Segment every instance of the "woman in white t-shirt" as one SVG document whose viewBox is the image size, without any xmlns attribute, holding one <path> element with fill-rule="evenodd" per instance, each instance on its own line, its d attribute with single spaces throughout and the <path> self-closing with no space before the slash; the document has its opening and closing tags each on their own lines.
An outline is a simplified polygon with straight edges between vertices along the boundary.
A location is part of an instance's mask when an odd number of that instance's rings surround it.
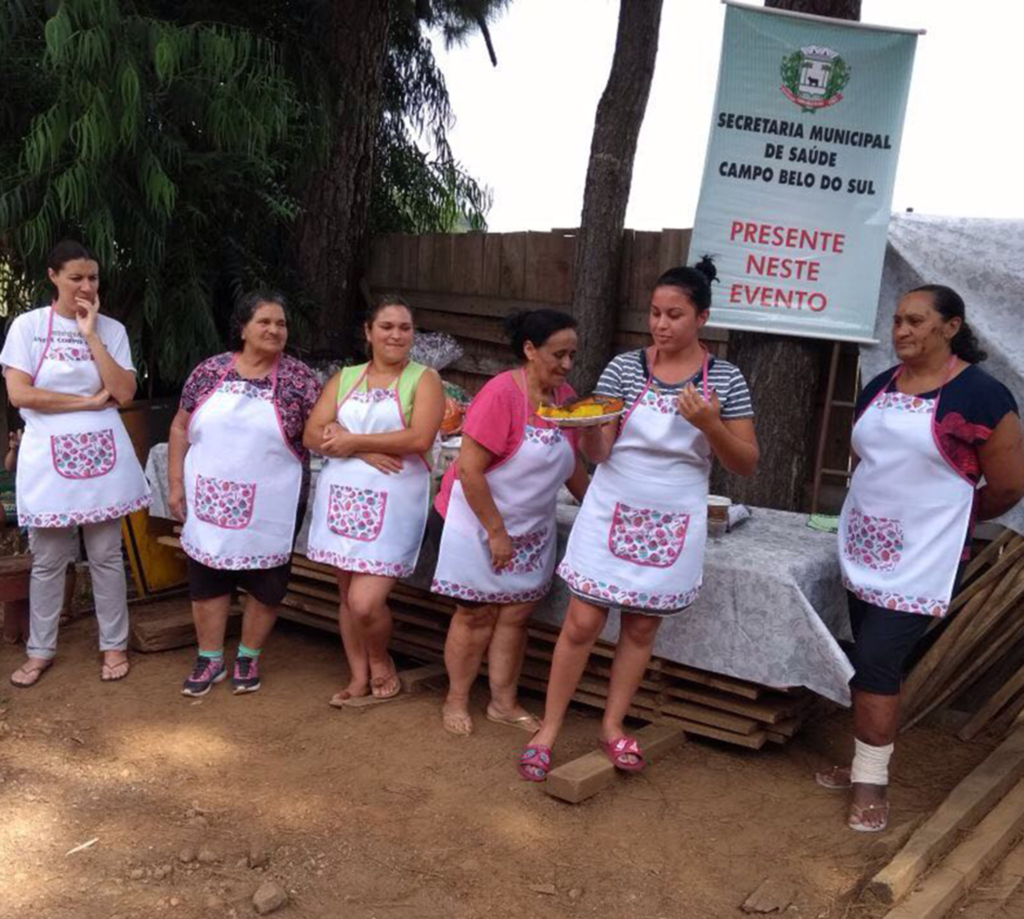
<svg viewBox="0 0 1024 919">
<path fill-rule="evenodd" d="M 121 549 L 121 517 L 149 505 L 150 491 L 117 409 L 133 399 L 137 385 L 125 326 L 99 312 L 99 265 L 91 253 L 77 241 L 63 241 L 50 252 L 48 275 L 57 292 L 52 304 L 18 316 L 10 326 L 0 355 L 10 402 L 20 410 L 26 425 L 19 452 L 16 485 L 19 525 L 28 527 L 33 558 L 30 593 L 30 633 L 26 662 L 10 677 L 13 685 L 24 688 L 34 685 L 54 660 L 66 569 L 77 549 L 77 528 L 82 527 L 93 587 L 102 657 L 101 680 L 121 680 L 128 674 L 126 581 Z"/>
</svg>

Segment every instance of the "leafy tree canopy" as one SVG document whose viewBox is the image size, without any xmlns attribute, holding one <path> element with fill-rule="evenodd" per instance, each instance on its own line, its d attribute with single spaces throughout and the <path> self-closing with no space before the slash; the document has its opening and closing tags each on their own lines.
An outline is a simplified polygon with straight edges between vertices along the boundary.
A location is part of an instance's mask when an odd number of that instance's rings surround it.
<svg viewBox="0 0 1024 919">
<path fill-rule="evenodd" d="M 104 309 L 128 324 L 140 367 L 157 390 L 177 384 L 199 359 L 224 347 L 227 314 L 242 291 L 259 283 L 293 292 L 293 333 L 301 341 L 307 306 L 286 253 L 303 186 L 329 143 L 337 96 L 345 90 L 326 81 L 322 55 L 334 52 L 317 44 L 316 20 L 325 0 L 174 2 L 165 0 L 6 0 L 0 6 L 0 80 L 5 89 L 0 106 L 0 296 L 9 314 L 37 304 L 45 295 L 45 253 L 62 236 L 78 237 L 95 251 L 102 264 Z M 504 3 L 449 0 L 394 0 L 376 145 L 370 221 L 372 231 L 447 231 L 459 226 L 483 227 L 489 196 L 455 161 L 446 138 L 452 121 L 447 91 L 420 23 L 428 16 L 449 42 L 461 40 Z"/>
</svg>

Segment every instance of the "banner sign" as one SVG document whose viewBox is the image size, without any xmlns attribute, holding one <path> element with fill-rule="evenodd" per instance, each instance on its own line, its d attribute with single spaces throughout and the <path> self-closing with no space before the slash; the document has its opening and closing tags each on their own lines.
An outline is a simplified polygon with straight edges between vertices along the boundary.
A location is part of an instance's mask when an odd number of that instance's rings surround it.
<svg viewBox="0 0 1024 919">
<path fill-rule="evenodd" d="M 709 326 L 838 340 L 872 342 L 899 147 L 918 33 L 731 4 L 727 6 L 717 92 L 705 169 L 690 249 L 692 262 L 704 254 L 715 256 L 720 284 L 716 284 Z"/>
</svg>

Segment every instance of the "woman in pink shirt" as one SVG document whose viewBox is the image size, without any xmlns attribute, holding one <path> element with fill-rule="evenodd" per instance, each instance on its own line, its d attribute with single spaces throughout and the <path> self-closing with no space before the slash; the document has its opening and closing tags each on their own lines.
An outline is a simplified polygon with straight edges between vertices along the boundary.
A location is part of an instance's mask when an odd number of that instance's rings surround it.
<svg viewBox="0 0 1024 919">
<path fill-rule="evenodd" d="M 575 433 L 559 428 L 535 414 L 540 404 L 561 404 L 575 396 L 565 379 L 573 365 L 577 341 L 573 317 L 554 310 L 542 309 L 514 314 L 506 320 L 506 332 L 521 365 L 490 380 L 471 403 L 464 423 L 460 455 L 443 479 L 428 529 L 443 528 L 432 591 L 458 600 L 446 641 L 445 660 L 451 685 L 443 709 L 443 728 L 457 735 L 470 735 L 473 726 L 468 707 L 470 691 L 486 652 L 491 699 L 487 709 L 487 719 L 536 732 L 540 722 L 517 703 L 517 685 L 525 651 L 527 623 L 535 605 L 549 590 L 555 566 L 557 493 L 564 483 L 579 500 L 587 489 L 587 473 L 578 454 Z"/>
</svg>

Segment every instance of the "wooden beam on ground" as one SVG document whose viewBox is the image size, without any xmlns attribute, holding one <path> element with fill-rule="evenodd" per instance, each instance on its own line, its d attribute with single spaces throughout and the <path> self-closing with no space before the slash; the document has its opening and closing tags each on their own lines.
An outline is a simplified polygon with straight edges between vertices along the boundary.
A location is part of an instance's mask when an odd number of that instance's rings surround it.
<svg viewBox="0 0 1024 919">
<path fill-rule="evenodd" d="M 402 671 L 398 674 L 404 692 L 414 694 L 433 688 L 434 684 L 446 677 L 447 673 L 444 663 L 432 663 L 420 667 Z"/>
<path fill-rule="evenodd" d="M 930 818 L 918 828 L 900 851 L 869 883 L 868 888 L 883 904 L 890 905 L 902 899 L 930 866 L 952 848 L 962 831 L 976 824 L 1024 775 L 1024 727 L 1019 727 L 965 778 L 958 784 Z"/>
<path fill-rule="evenodd" d="M 1024 884 L 1024 841 L 1020 841 L 1010 852 L 1003 861 L 983 883 L 984 893 L 977 887 L 972 902 L 964 909 L 958 913 L 959 919 L 998 919 L 998 917 L 1009 917 L 1010 913 L 1003 910 L 1004 905 Z"/>
<path fill-rule="evenodd" d="M 1024 781 L 1020 781 L 1006 796 L 924 882 L 919 888 L 897 907 L 886 914 L 885 919 L 940 919 L 948 914 L 953 906 L 977 881 L 983 873 L 1005 855 L 1024 829 Z"/>
<path fill-rule="evenodd" d="M 1004 683 L 984 704 L 959 731 L 957 736 L 962 740 L 969 741 L 996 715 L 1000 712 L 1007 703 L 1020 691 L 1024 688 L 1024 665 Z"/>
<path fill-rule="evenodd" d="M 549 795 L 574 804 L 596 795 L 615 780 L 617 770 L 602 750 L 596 750 L 552 770 L 543 784 L 543 788 Z M 686 739 L 683 728 L 663 723 L 647 725 L 635 734 L 649 768 L 651 760 L 664 754 L 680 745 Z"/>
<path fill-rule="evenodd" d="M 131 605 L 129 647 L 134 651 L 149 653 L 188 647 L 197 644 L 197 639 L 190 599 L 186 596 L 180 596 L 172 599 Z M 228 627 L 232 632 L 238 630 L 242 611 L 240 607 L 234 605 L 229 612 Z"/>
</svg>

